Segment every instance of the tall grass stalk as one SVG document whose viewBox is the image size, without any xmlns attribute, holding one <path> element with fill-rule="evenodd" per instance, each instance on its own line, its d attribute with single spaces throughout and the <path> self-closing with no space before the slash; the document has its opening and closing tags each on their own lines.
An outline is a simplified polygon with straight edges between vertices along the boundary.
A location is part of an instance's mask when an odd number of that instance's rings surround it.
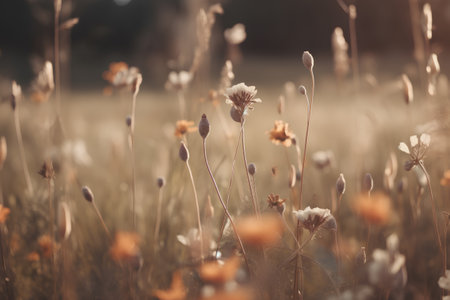
<svg viewBox="0 0 450 300">
<path fill-rule="evenodd" d="M 61 94 L 60 71 L 59 45 L 60 26 L 59 24 L 62 5 L 62 0 L 54 0 L 54 56 L 55 78 L 55 95 L 56 111 L 57 119 L 61 126 Z"/>
<path fill-rule="evenodd" d="M 14 116 L 15 129 L 19 148 L 19 152 L 22 165 L 24 173 L 25 180 L 27 185 L 28 192 L 31 196 L 35 193 L 33 188 L 29 170 L 28 167 L 25 156 L 22 133 L 21 130 L 21 126 L 19 116 L 19 111 L 20 101 L 16 101 L 15 107 L 13 112 Z"/>
<path fill-rule="evenodd" d="M 157 212 L 155 225 L 154 234 L 154 247 L 155 251 L 158 249 L 159 245 L 159 237 L 161 218 L 162 201 L 163 193 L 163 184 L 161 184 L 160 186 L 159 184 L 158 195 L 158 199 Z"/>
</svg>

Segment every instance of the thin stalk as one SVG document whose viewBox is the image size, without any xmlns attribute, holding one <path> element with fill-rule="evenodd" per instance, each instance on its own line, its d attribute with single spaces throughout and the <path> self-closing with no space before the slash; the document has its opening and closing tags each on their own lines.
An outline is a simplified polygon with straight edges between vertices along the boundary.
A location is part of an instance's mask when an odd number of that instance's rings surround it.
<svg viewBox="0 0 450 300">
<path fill-rule="evenodd" d="M 136 176 L 135 159 L 134 138 L 135 122 L 136 108 L 136 104 L 137 92 L 133 92 L 132 102 L 131 115 L 130 136 L 130 142 L 131 160 L 132 178 L 131 182 L 132 186 L 132 214 L 133 228 L 136 229 L 136 212 L 135 208 L 136 200 Z"/>
<path fill-rule="evenodd" d="M 0 250 L 1 264 L 3 272 L 3 276 L 4 276 L 3 280 L 5 284 L 7 296 L 8 297 L 7 299 L 11 300 L 15 299 L 14 291 L 12 287 L 12 284 L 11 279 L 8 275 L 8 271 L 7 269 L 5 255 L 3 247 L 4 246 L 3 235 L 4 232 L 3 225 L 0 225 Z"/>
<path fill-rule="evenodd" d="M 154 246 L 155 250 L 158 248 L 159 244 L 159 235 L 161 219 L 162 197 L 163 193 L 162 191 L 163 187 L 159 188 L 158 199 L 157 213 L 156 220 L 155 228 L 154 233 Z"/>
<path fill-rule="evenodd" d="M 186 160 L 186 164 L 190 177 L 194 193 L 195 202 L 196 206 L 197 214 L 197 219 L 199 231 L 200 239 L 200 244 L 201 250 L 200 252 L 201 256 L 201 260 L 205 259 L 204 258 L 203 252 L 204 250 L 203 237 L 203 232 L 201 223 L 200 212 L 199 203 L 197 193 L 193 176 L 188 160 Z"/>
<path fill-rule="evenodd" d="M 356 8 L 353 4 L 349 8 L 348 14 L 349 18 L 349 23 L 350 39 L 352 60 L 353 78 L 356 91 L 360 90 L 359 89 L 359 84 L 360 80 L 359 73 L 359 67 L 358 50 L 357 45 L 356 24 Z"/>
<path fill-rule="evenodd" d="M 443 263 L 445 260 L 445 255 L 442 244 L 441 239 L 439 232 L 439 228 L 438 223 L 436 212 L 436 205 L 434 197 L 432 190 L 431 183 L 429 175 L 424 166 L 423 161 L 419 161 L 419 165 L 426 176 L 428 188 L 431 200 L 432 210 L 433 223 L 438 245 L 440 252 L 440 253 L 443 258 Z M 443 271 L 444 273 L 445 271 L 445 266 Z"/>
<path fill-rule="evenodd" d="M 239 244 L 248 270 L 250 270 L 250 269 L 246 252 L 241 239 L 236 229 L 235 223 L 234 222 L 223 200 L 219 190 L 217 184 L 211 171 L 207 157 L 206 146 L 206 138 L 203 138 L 203 151 L 205 163 L 209 174 L 214 186 L 220 202 L 223 208 L 225 213 L 229 220 Z"/>
<path fill-rule="evenodd" d="M 235 171 L 235 167 L 236 159 L 239 147 L 242 132 L 241 130 L 237 141 L 237 142 L 232 163 L 232 167 L 231 174 L 227 191 L 227 196 L 226 200 L 225 207 L 228 207 L 230 196 L 231 198 L 231 190 Z M 218 250 L 220 246 L 221 239 L 222 239 L 227 217 L 226 213 L 224 211 L 224 215 L 223 217 L 219 236 L 217 244 L 217 248 L 216 255 L 218 252 Z"/>
<path fill-rule="evenodd" d="M 52 180 L 50 177 L 47 181 L 48 185 L 49 207 L 50 229 L 50 235 L 53 246 L 54 245 L 55 239 L 54 218 L 53 201 L 54 195 L 52 187 Z M 56 268 L 57 270 L 55 255 L 55 249 L 52 249 L 51 258 L 52 263 L 53 283 L 53 298 L 56 299 L 57 297 L 56 292 L 56 288 L 57 284 L 56 282 L 57 274 Z"/>
<path fill-rule="evenodd" d="M 19 152 L 21 160 L 25 178 L 28 190 L 28 191 L 32 196 L 34 192 L 28 167 L 27 163 L 26 162 L 25 154 L 21 129 L 19 117 L 19 104 L 18 102 L 14 110 L 14 115 L 15 129 L 19 147 Z"/>
<path fill-rule="evenodd" d="M 241 137 L 242 147 L 243 157 L 245 168 L 246 175 L 250 191 L 253 206 L 255 214 L 259 217 L 260 215 L 254 194 L 254 192 L 251 184 L 250 175 L 248 169 L 248 164 L 246 155 L 245 138 L 244 127 L 245 123 L 245 119 L 243 118 L 241 122 L 241 133 L 242 131 Z"/>
<path fill-rule="evenodd" d="M 108 239 L 112 242 L 112 237 L 109 230 L 106 225 L 100 212 L 97 207 L 95 202 L 93 201 L 91 202 L 96 213 L 107 235 Z"/>
<path fill-rule="evenodd" d="M 55 90 L 56 102 L 55 100 L 56 108 L 56 113 L 58 121 L 60 122 L 61 114 L 61 94 L 60 73 L 60 69 L 59 46 L 59 39 L 60 29 L 59 23 L 61 8 L 62 0 L 55 0 L 54 11 L 54 55 L 55 77 Z"/>
</svg>

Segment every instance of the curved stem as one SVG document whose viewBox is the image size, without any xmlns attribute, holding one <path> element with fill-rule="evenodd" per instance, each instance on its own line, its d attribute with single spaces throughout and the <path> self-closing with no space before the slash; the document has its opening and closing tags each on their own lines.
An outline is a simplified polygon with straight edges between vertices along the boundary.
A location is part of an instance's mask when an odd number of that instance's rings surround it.
<svg viewBox="0 0 450 300">
<path fill-rule="evenodd" d="M 19 147 L 19 152 L 21 160 L 25 178 L 28 190 L 31 196 L 34 193 L 30 175 L 27 163 L 26 162 L 25 154 L 21 129 L 19 117 L 19 105 L 18 103 L 14 111 L 14 118 L 16 133 L 17 138 Z"/>
<path fill-rule="evenodd" d="M 159 235 L 161 219 L 162 197 L 163 191 L 162 193 L 162 188 L 163 187 L 159 188 L 158 198 L 158 202 L 156 220 L 154 232 L 154 247 L 155 251 L 158 247 L 159 245 Z"/>
<path fill-rule="evenodd" d="M 137 92 L 135 92 L 134 94 L 133 92 L 132 102 L 131 115 L 130 136 L 130 142 L 131 158 L 132 180 L 131 178 L 132 190 L 132 215 L 133 227 L 136 231 L 136 212 L 135 208 L 136 196 L 136 179 L 135 160 L 134 137 L 136 104 Z"/>
<path fill-rule="evenodd" d="M 55 81 L 55 97 L 56 111 L 57 119 L 60 120 L 61 108 L 61 94 L 60 73 L 60 69 L 59 46 L 59 34 L 60 30 L 59 26 L 60 10 L 55 7 L 54 18 L 54 53 Z"/>
<path fill-rule="evenodd" d="M 201 260 L 203 260 L 204 256 L 203 253 L 204 249 L 203 238 L 203 232 L 201 222 L 200 211 L 198 198 L 194 180 L 193 176 L 188 160 L 186 160 L 186 164 L 190 177 L 194 193 L 195 202 L 196 206 L 197 216 L 197 221 L 199 230 L 200 242 L 200 248 L 201 248 L 200 252 L 201 256 Z"/>
<path fill-rule="evenodd" d="M 241 132 L 242 132 L 241 136 L 242 144 L 243 158 L 245 167 L 246 175 L 250 191 L 253 207 L 256 215 L 259 216 L 260 214 L 256 202 L 252 186 L 248 169 L 248 164 L 246 155 L 245 138 L 244 127 L 245 123 L 245 119 L 243 118 L 241 122 Z"/>
<path fill-rule="evenodd" d="M 352 12 L 350 10 L 349 13 L 349 20 L 350 40 L 351 48 L 352 60 L 353 78 L 356 91 L 358 91 L 359 87 L 359 72 L 358 53 L 357 45 L 356 26 L 355 22 L 356 20 L 356 16 L 353 16 Z M 356 12 L 356 8 L 352 5 L 355 10 Z"/>
<path fill-rule="evenodd" d="M 204 137 L 203 142 L 203 151 L 205 163 L 209 174 L 214 186 L 220 202 L 223 208 L 225 213 L 228 218 L 233 229 L 235 235 L 237 239 L 243 255 L 248 270 L 250 271 L 250 269 L 246 252 L 241 239 L 236 229 L 235 223 L 234 223 L 225 203 L 224 203 L 216 182 L 211 171 L 207 157 L 206 146 L 206 140 Z"/>
<path fill-rule="evenodd" d="M 109 230 L 108 229 L 104 221 L 100 212 L 97 207 L 95 202 L 93 201 L 91 202 L 96 213 L 107 235 L 107 236 L 111 243 L 112 241 L 112 237 Z"/>
<path fill-rule="evenodd" d="M 434 197 L 432 190 L 430 178 L 428 173 L 426 170 L 424 165 L 422 161 L 419 161 L 419 165 L 426 176 L 428 188 L 431 200 L 432 210 L 433 223 L 436 236 L 439 249 L 444 261 L 445 261 L 445 255 L 443 249 L 440 235 L 439 230 L 438 222 L 436 212 L 436 205 Z M 444 273 L 445 271 L 445 266 L 443 271 Z"/>
</svg>

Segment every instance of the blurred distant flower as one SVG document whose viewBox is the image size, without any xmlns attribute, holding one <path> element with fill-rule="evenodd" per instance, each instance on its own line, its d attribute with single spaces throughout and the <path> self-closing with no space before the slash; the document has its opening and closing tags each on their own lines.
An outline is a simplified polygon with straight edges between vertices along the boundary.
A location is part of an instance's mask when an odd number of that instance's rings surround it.
<svg viewBox="0 0 450 300">
<path fill-rule="evenodd" d="M 213 283 L 222 284 L 234 279 L 237 271 L 239 268 L 242 260 L 238 256 L 234 256 L 224 261 L 215 261 L 203 263 L 199 268 L 199 274 L 203 281 Z"/>
<path fill-rule="evenodd" d="M 62 148 L 62 152 L 65 153 L 63 154 L 73 160 L 76 164 L 81 165 L 88 166 L 92 164 L 92 159 L 88 152 L 87 151 L 86 145 L 84 141 L 80 139 L 76 139 L 78 140 L 67 140 L 64 144 Z"/>
<path fill-rule="evenodd" d="M 378 286 L 387 290 L 394 289 L 398 289 L 402 288 L 406 285 L 407 277 L 405 262 L 405 256 L 399 253 L 399 242 L 397 234 L 393 234 L 388 237 L 386 242 L 387 250 L 375 249 L 372 255 L 373 261 L 369 264 L 368 269 L 369 280 L 371 284 Z"/>
<path fill-rule="evenodd" d="M 0 206 L 0 224 L 4 224 L 6 221 L 10 213 L 10 209 L 6 207 L 4 207 L 1 203 Z"/>
<path fill-rule="evenodd" d="M 269 134 L 269 138 L 275 145 L 279 145 L 280 144 L 286 147 L 290 147 L 294 142 L 295 144 L 295 134 L 289 130 L 289 124 L 281 120 L 277 120 L 276 122 L 275 120 L 274 128 L 267 132 Z"/>
<path fill-rule="evenodd" d="M 186 134 L 188 133 L 195 132 L 197 129 L 198 128 L 193 125 L 195 124 L 194 121 L 180 120 L 179 119 L 176 123 L 175 133 L 174 133 L 176 137 L 181 138 Z"/>
<path fill-rule="evenodd" d="M 443 186 L 450 186 L 450 170 L 446 170 L 443 175 L 443 176 L 440 181 L 440 184 Z"/>
<path fill-rule="evenodd" d="M 439 287 L 448 291 L 450 291 L 450 270 L 446 270 L 445 273 L 445 275 L 440 277 L 438 281 L 438 283 Z"/>
<path fill-rule="evenodd" d="M 110 249 L 110 253 L 113 260 L 118 261 L 132 261 L 140 256 L 139 242 L 140 242 L 139 236 L 135 233 L 131 232 L 125 232 L 121 231 L 116 234 L 115 239 L 113 244 Z"/>
<path fill-rule="evenodd" d="M 168 79 L 165 84 L 165 88 L 168 90 L 180 91 L 186 89 L 191 81 L 192 79 L 192 74 L 186 71 L 175 72 L 173 71 L 169 73 L 168 78 Z"/>
<path fill-rule="evenodd" d="M 353 207 L 356 213 L 361 217 L 368 222 L 372 224 L 381 225 L 386 224 L 389 220 L 391 216 L 391 206 L 389 197 L 383 193 L 378 192 L 371 195 L 364 193 L 357 196 L 353 203 Z"/>
<path fill-rule="evenodd" d="M 438 75 L 440 74 L 440 66 L 437 55 L 434 53 L 432 53 L 429 58 L 426 68 L 426 69 L 428 76 L 428 94 L 433 96 L 436 95 L 436 88 Z"/>
<path fill-rule="evenodd" d="M 281 198 L 279 197 L 281 196 L 272 193 L 268 195 L 268 200 L 267 198 L 268 206 L 271 208 L 275 208 L 281 214 L 283 213 L 285 208 L 285 204 L 284 204 L 286 200 Z"/>
<path fill-rule="evenodd" d="M 332 151 L 330 150 L 326 150 L 328 151 L 317 151 L 312 154 L 312 159 L 316 168 L 321 169 L 323 169 L 331 165 L 334 159 L 334 155 Z"/>
<path fill-rule="evenodd" d="M 172 281 L 171 286 L 168 290 L 159 290 L 159 289 L 153 292 L 154 296 L 161 300 L 181 300 L 185 299 L 187 294 L 183 281 L 182 276 L 180 271 L 175 271 L 172 277 Z"/>
<path fill-rule="evenodd" d="M 34 252 L 31 252 L 27 255 L 26 260 L 30 261 L 31 262 L 35 262 L 40 260 L 40 256 L 36 251 L 32 251 Z"/>
<path fill-rule="evenodd" d="M 431 136 L 425 133 L 420 136 L 420 138 L 416 135 L 410 136 L 410 143 L 411 147 L 410 148 L 403 142 L 400 143 L 398 147 L 401 151 L 409 155 L 410 159 L 405 164 L 405 170 L 409 171 L 416 165 L 420 164 L 426 153 L 430 144 Z"/>
<path fill-rule="evenodd" d="M 31 96 L 31 100 L 39 103 L 44 102 L 48 100 L 51 94 L 54 89 L 54 85 L 53 68 L 51 61 L 46 61 L 43 68 L 38 75 L 31 84 L 31 88 L 32 92 Z"/>
<path fill-rule="evenodd" d="M 262 103 L 262 100 L 258 98 L 254 98 L 257 92 L 255 86 L 248 86 L 244 83 L 240 83 L 226 89 L 225 94 L 227 104 L 231 104 L 235 109 L 241 117 L 247 114 L 249 110 L 253 110 L 253 103 Z"/>
<path fill-rule="evenodd" d="M 422 29 L 426 39 L 431 40 L 432 36 L 432 29 L 433 25 L 432 18 L 432 12 L 431 7 L 429 3 L 425 3 L 423 7 L 422 16 Z"/>
<path fill-rule="evenodd" d="M 129 87 L 131 88 L 134 83 L 140 74 L 138 68 L 134 67 L 130 67 L 124 62 L 114 62 L 109 65 L 109 70 L 103 72 L 103 78 L 107 81 L 113 86 L 118 88 Z"/>
<path fill-rule="evenodd" d="M 341 79 L 347 75 L 350 69 L 350 60 L 348 54 L 348 44 L 344 37 L 342 28 L 336 27 L 332 35 L 331 43 L 332 45 L 334 61 L 334 67 L 335 73 L 338 79 Z"/>
<path fill-rule="evenodd" d="M 236 24 L 231 28 L 225 30 L 224 32 L 224 36 L 226 40 L 229 44 L 236 45 L 237 45 L 243 42 L 246 38 L 246 34 L 245 27 L 243 24 L 239 23 L 237 24 Z"/>
<path fill-rule="evenodd" d="M 55 172 L 53 166 L 53 164 L 51 160 L 46 160 L 48 161 L 45 161 L 38 172 L 39 175 L 46 179 L 53 179 L 55 176 Z"/>
<path fill-rule="evenodd" d="M 42 235 L 38 240 L 38 244 L 40 248 L 42 255 L 47 258 L 50 258 L 52 255 L 57 249 L 57 245 L 53 239 L 48 235 Z"/>
<path fill-rule="evenodd" d="M 227 60 L 224 65 L 221 72 L 221 78 L 220 83 L 219 92 L 224 93 L 226 89 L 230 87 L 235 77 L 235 75 L 233 72 L 233 65 L 231 61 Z"/>
<path fill-rule="evenodd" d="M 293 211 L 294 215 L 302 225 L 304 227 L 312 233 L 319 229 L 323 225 L 334 219 L 334 218 L 331 214 L 329 209 L 324 209 L 316 207 L 311 209 L 308 205 L 304 210 Z M 333 228 L 328 228 L 331 229 Z"/>
<path fill-rule="evenodd" d="M 384 184 L 386 188 L 390 191 L 394 188 L 395 176 L 396 178 L 398 166 L 397 159 L 395 153 L 391 152 L 386 164 L 384 171 Z"/>
<path fill-rule="evenodd" d="M 274 214 L 267 214 L 260 217 L 252 216 L 246 217 L 239 219 L 236 223 L 236 229 L 238 234 L 243 242 L 256 246 L 272 246 L 276 244 L 280 241 L 284 228 L 283 224 L 279 216 Z"/>
</svg>

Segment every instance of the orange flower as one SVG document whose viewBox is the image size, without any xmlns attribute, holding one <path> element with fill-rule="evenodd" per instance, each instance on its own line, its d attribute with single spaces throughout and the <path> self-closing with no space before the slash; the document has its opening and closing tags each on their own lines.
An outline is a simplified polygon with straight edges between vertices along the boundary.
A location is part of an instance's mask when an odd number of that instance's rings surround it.
<svg viewBox="0 0 450 300">
<path fill-rule="evenodd" d="M 111 62 L 109 66 L 109 70 L 103 72 L 103 79 L 104 79 L 112 84 L 113 84 L 115 78 L 118 73 L 122 71 L 126 71 L 128 68 L 128 64 L 127 64 L 124 62 Z"/>
<path fill-rule="evenodd" d="M 234 256 L 227 260 L 222 264 L 217 261 L 207 262 L 201 265 L 199 271 L 200 277 L 205 281 L 215 283 L 225 283 L 233 279 L 240 265 L 240 257 Z"/>
<path fill-rule="evenodd" d="M 39 261 L 40 259 L 40 258 L 39 254 L 35 251 L 34 251 L 30 253 L 29 253 L 26 258 L 29 261 Z"/>
<path fill-rule="evenodd" d="M 356 213 L 368 222 L 372 224 L 378 225 L 382 225 L 387 223 L 391 216 L 391 206 L 389 197 L 383 193 L 377 192 L 370 196 L 366 194 L 361 194 L 357 196 L 354 202 L 353 207 Z"/>
<path fill-rule="evenodd" d="M 277 244 L 281 238 L 284 229 L 283 224 L 278 215 L 271 214 L 267 214 L 258 218 L 254 216 L 243 218 L 237 221 L 236 228 L 238 233 L 243 241 L 249 244 L 257 246 L 271 246 Z"/>
<path fill-rule="evenodd" d="M 198 128 L 194 126 L 194 121 L 180 120 L 176 122 L 175 134 L 176 137 L 181 138 L 186 134 L 188 133 L 195 132 L 197 129 Z"/>
<path fill-rule="evenodd" d="M 290 131 L 288 127 L 289 127 L 288 123 L 285 122 L 281 120 L 277 120 L 276 122 L 275 120 L 274 128 L 268 132 L 267 133 L 269 134 L 269 138 L 273 143 L 277 145 L 281 144 L 286 147 L 290 147 L 294 142 L 295 144 L 295 134 Z"/>
<path fill-rule="evenodd" d="M 114 261 L 120 261 L 129 260 L 138 256 L 140 252 L 139 247 L 139 241 L 140 241 L 139 237 L 136 233 L 126 232 L 118 232 L 115 237 L 115 240 L 112 246 L 111 245 L 110 253 Z"/>
<path fill-rule="evenodd" d="M 450 170 L 448 170 L 444 172 L 443 176 L 440 181 L 440 184 L 443 186 L 450 186 Z"/>
<path fill-rule="evenodd" d="M 57 248 L 57 246 L 54 240 L 48 235 L 43 235 L 38 239 L 38 243 L 43 256 L 47 258 L 51 257 L 54 252 L 56 252 Z"/>
<path fill-rule="evenodd" d="M 152 294 L 155 296 L 159 299 L 162 300 L 181 300 L 185 299 L 186 295 L 186 292 L 180 271 L 176 271 L 173 275 L 170 289 L 166 290 L 157 290 Z"/>
<path fill-rule="evenodd" d="M 4 224 L 6 221 L 6 220 L 10 213 L 10 209 L 0 204 L 0 224 Z"/>
</svg>

